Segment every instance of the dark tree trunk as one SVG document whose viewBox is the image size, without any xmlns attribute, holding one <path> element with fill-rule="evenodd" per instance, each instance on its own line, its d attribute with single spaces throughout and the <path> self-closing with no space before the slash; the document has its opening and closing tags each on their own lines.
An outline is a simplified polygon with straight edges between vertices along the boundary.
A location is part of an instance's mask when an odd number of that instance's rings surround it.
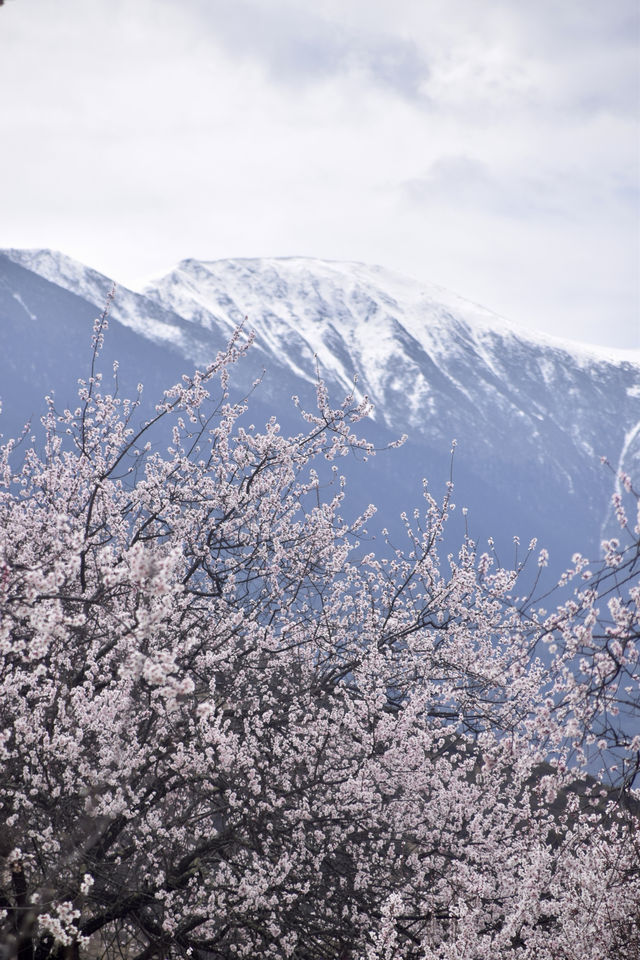
<svg viewBox="0 0 640 960">
<path fill-rule="evenodd" d="M 16 860 L 11 866 L 11 879 L 15 897 L 14 918 L 14 926 L 17 944 L 16 955 L 16 960 L 33 960 L 32 919 L 27 897 L 27 885 L 22 863 Z"/>
</svg>

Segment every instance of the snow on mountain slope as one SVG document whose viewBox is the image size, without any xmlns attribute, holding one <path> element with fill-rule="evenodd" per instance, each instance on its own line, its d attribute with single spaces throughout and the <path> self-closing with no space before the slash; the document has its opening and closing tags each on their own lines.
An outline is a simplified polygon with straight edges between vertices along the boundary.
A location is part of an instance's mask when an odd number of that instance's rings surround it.
<svg viewBox="0 0 640 960">
<path fill-rule="evenodd" d="M 116 284 L 117 295 L 110 309 L 110 315 L 123 325 L 155 343 L 175 349 L 191 360 L 201 359 L 202 355 L 210 351 L 210 338 L 202 334 L 180 316 L 143 296 Z M 99 312 L 103 310 L 115 282 L 102 274 L 59 252 L 46 249 L 33 250 L 7 249 L 0 252 L 14 263 L 63 288 L 94 305 Z"/>
<path fill-rule="evenodd" d="M 555 463 L 571 490 L 572 480 L 564 465 L 568 448 L 595 461 L 601 454 L 616 457 L 631 423 L 640 421 L 640 352 L 604 350 L 523 333 L 503 319 L 440 288 L 421 284 L 383 269 L 359 264 L 289 258 L 273 260 L 182 261 L 169 275 L 144 288 L 147 297 L 206 328 L 230 330 L 246 316 L 262 350 L 295 373 L 312 382 L 316 356 L 324 375 L 345 391 L 350 389 L 357 374 L 360 388 L 371 397 L 381 418 L 393 429 L 408 429 L 446 441 L 462 434 L 473 450 L 501 444 L 507 461 L 519 457 Z"/>
<path fill-rule="evenodd" d="M 482 351 L 482 339 L 487 333 L 514 336 L 535 344 L 563 349 L 587 362 L 598 359 L 616 363 L 627 360 L 640 362 L 640 351 L 619 350 L 576 343 L 522 330 L 492 312 L 441 287 L 417 281 L 381 267 L 359 263 L 290 257 L 286 258 L 239 259 L 210 261 L 184 260 L 166 276 L 146 284 L 143 292 L 160 302 L 170 303 L 175 311 L 210 326 L 212 316 L 232 327 L 247 314 L 268 342 L 275 346 L 277 337 L 266 322 L 265 304 L 276 301 L 281 305 L 273 314 L 287 323 L 295 316 L 300 334 L 309 340 L 309 346 L 322 347 L 322 334 L 328 323 L 359 320 L 380 322 L 385 313 L 398 318 L 413 336 L 434 348 L 440 343 L 448 344 L 451 321 L 463 322 L 478 336 L 477 345 Z M 377 351 L 384 360 L 384 348 Z M 336 361 L 329 355 L 329 366 Z"/>
<path fill-rule="evenodd" d="M 266 375 L 255 399 L 281 418 L 291 413 L 291 394 L 310 395 L 319 369 L 335 400 L 351 390 L 356 375 L 359 390 L 373 399 L 379 440 L 408 432 L 411 445 L 392 459 L 395 466 L 378 466 L 370 498 L 398 511 L 423 474 L 440 480 L 446 475 L 451 438 L 458 438 L 455 474 L 460 502 L 472 507 L 484 530 L 539 535 L 541 540 L 596 550 L 607 521 L 614 480 L 599 464 L 602 454 L 615 466 L 640 466 L 640 352 L 602 350 L 525 333 L 503 319 L 436 286 L 424 285 L 379 267 L 287 257 L 283 259 L 201 261 L 187 260 L 139 293 L 118 287 L 111 317 L 140 338 L 137 356 L 141 380 L 154 376 L 142 345 L 146 341 L 190 362 L 207 363 L 239 322 L 256 331 L 256 347 L 239 369 L 247 385 L 263 366 Z M 11 250 L 3 253 L 12 262 L 101 310 L 112 284 L 107 278 L 59 253 Z M 28 281 L 11 278 L 13 304 L 20 297 L 28 313 L 35 315 Z"/>
</svg>

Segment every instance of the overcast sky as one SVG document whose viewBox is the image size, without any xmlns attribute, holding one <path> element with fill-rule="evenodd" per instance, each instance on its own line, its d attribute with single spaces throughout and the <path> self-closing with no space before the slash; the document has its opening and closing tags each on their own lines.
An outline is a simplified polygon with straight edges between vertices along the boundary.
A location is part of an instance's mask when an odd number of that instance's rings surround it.
<svg viewBox="0 0 640 960">
<path fill-rule="evenodd" d="M 640 347 L 640 125 L 639 10 L 638 0 L 28 0 L 12 0 L 0 8 L 0 246 L 55 247 L 129 285 L 167 270 L 179 259 L 300 255 L 376 263 L 445 286 L 527 327 L 587 341 L 623 347 Z"/>
</svg>

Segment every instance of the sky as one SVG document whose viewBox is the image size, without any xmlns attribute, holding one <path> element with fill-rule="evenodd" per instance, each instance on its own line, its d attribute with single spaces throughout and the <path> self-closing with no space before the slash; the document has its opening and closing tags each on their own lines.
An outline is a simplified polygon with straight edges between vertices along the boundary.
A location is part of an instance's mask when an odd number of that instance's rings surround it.
<svg viewBox="0 0 640 960">
<path fill-rule="evenodd" d="M 53 247 L 134 288 L 186 258 L 304 256 L 374 263 L 450 289 L 530 329 L 614 347 L 640 347 L 640 6 L 633 0 L 192 0 L 6 0 L 0 11 L 0 247 Z"/>
</svg>

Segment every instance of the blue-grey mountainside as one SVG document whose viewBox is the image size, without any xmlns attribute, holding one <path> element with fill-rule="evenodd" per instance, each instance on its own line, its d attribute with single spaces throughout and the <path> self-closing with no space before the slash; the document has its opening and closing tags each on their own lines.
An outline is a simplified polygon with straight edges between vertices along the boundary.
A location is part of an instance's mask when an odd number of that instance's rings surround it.
<svg viewBox="0 0 640 960">
<path fill-rule="evenodd" d="M 344 464 L 357 500 L 377 503 L 384 525 L 393 528 L 401 511 L 420 503 L 423 476 L 436 496 L 448 478 L 451 441 L 457 439 L 454 467 L 455 503 L 469 508 L 470 533 L 476 540 L 494 536 L 506 564 L 512 559 L 513 536 L 549 547 L 558 570 L 576 549 L 596 557 L 603 534 L 610 529 L 610 498 L 616 484 L 615 475 L 601 465 L 601 457 L 637 478 L 640 474 L 640 352 L 607 350 L 525 333 L 501 318 L 438 287 L 417 282 L 375 266 L 299 258 L 185 261 L 138 294 L 119 285 L 113 305 L 104 368 L 119 359 L 122 390 L 132 391 L 141 380 L 149 403 L 191 366 L 207 364 L 240 322 L 256 333 L 256 344 L 237 372 L 236 387 L 240 394 L 262 375 L 251 402 L 252 422 L 275 413 L 285 429 L 298 430 L 292 394 L 310 404 L 318 370 L 336 403 L 351 390 L 368 395 L 374 406 L 373 421 L 362 429 L 381 446 L 407 432 L 410 441 L 401 449 L 380 454 L 371 465 Z M 0 256 L 0 429 L 5 437 L 20 430 L 25 420 L 41 415 L 40 398 L 53 390 L 60 405 L 72 402 L 76 379 L 86 373 L 92 319 L 102 310 L 113 281 L 86 266 L 50 250 L 4 250 Z"/>
</svg>

